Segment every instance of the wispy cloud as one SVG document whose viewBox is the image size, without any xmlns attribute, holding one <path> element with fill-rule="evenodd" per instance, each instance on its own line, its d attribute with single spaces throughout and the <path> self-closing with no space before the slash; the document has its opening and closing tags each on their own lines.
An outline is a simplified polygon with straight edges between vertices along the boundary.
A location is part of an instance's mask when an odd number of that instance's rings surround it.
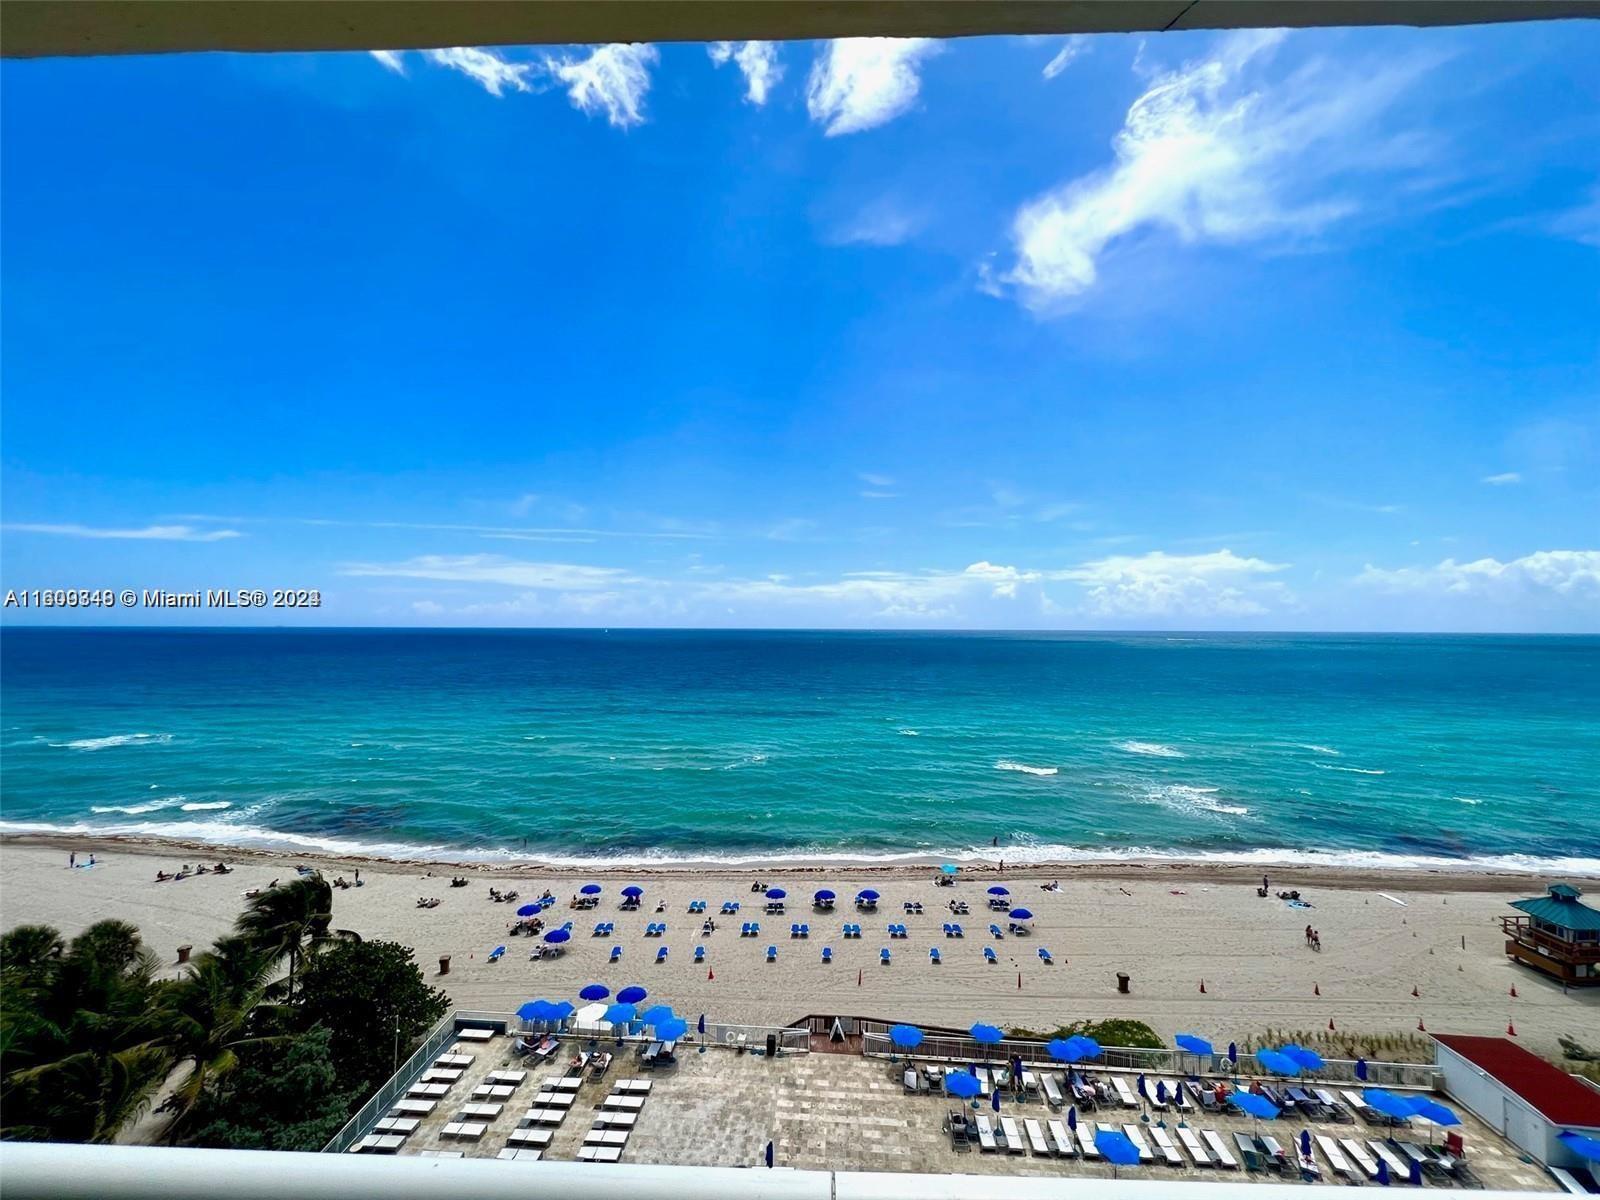
<svg viewBox="0 0 1600 1200">
<path fill-rule="evenodd" d="M 986 291 L 1013 291 L 1034 311 L 1055 310 L 1095 286 L 1103 257 L 1115 244 L 1142 234 L 1166 232 L 1185 242 L 1308 237 L 1355 213 L 1361 204 L 1346 184 L 1362 172 L 1405 170 L 1426 154 L 1424 140 L 1406 130 L 1384 133 L 1373 128 L 1430 62 L 1418 60 L 1332 65 L 1315 60 L 1272 82 L 1265 79 L 1265 67 L 1286 34 L 1280 29 L 1223 34 L 1208 55 L 1157 78 L 1129 109 L 1108 167 L 1068 181 L 1021 207 L 1012 223 L 1015 265 L 1001 277 L 981 273 Z"/>
<path fill-rule="evenodd" d="M 823 240 L 830 245 L 864 245 L 885 247 L 904 244 L 925 225 L 923 214 L 888 198 L 871 202 L 845 219 L 833 223 L 823 234 Z"/>
<path fill-rule="evenodd" d="M 1494 486 L 1516 485 L 1522 482 L 1522 475 L 1517 472 L 1503 472 L 1482 477 L 1482 483 Z"/>
<path fill-rule="evenodd" d="M 98 528 L 75 524 L 37 524 L 20 523 L 4 525 L 7 531 L 90 539 L 175 541 L 184 542 L 215 542 L 244 536 L 238 531 L 229 529 L 205 530 L 186 525 L 151 525 L 138 528 Z"/>
<path fill-rule="evenodd" d="M 478 83 L 490 94 L 500 98 L 506 89 L 520 92 L 529 92 L 533 90 L 530 77 L 536 69 L 534 64 L 508 61 L 493 51 L 474 47 L 454 47 L 424 50 L 423 54 L 429 61 L 464 74 Z M 403 72 L 403 68 L 385 61 L 384 65 Z M 374 52 L 375 57 L 387 52 Z"/>
<path fill-rule="evenodd" d="M 651 84 L 650 67 L 658 61 L 659 53 L 653 45 L 614 43 L 593 48 L 586 58 L 552 57 L 545 60 L 546 69 L 566 86 L 570 100 L 576 108 L 587 114 L 603 112 L 611 125 L 620 128 L 636 126 L 644 122 L 643 105 Z"/>
<path fill-rule="evenodd" d="M 370 55 L 385 67 L 391 71 L 401 75 L 406 75 L 404 63 L 400 52 L 389 50 L 371 50 Z"/>
<path fill-rule="evenodd" d="M 1556 236 L 1577 241 L 1590 246 L 1600 247 L 1600 183 L 1592 187 L 1586 200 L 1548 219 L 1546 228 Z"/>
<path fill-rule="evenodd" d="M 561 591 L 591 591 L 639 582 L 639 578 L 627 570 L 565 563 L 536 562 L 491 555 L 466 555 L 458 556 L 424 555 L 397 562 L 353 562 L 341 564 L 339 574 L 350 577 L 405 578 L 471 584 L 487 583 L 522 588 Z"/>
<path fill-rule="evenodd" d="M 1469 562 L 1446 559 L 1435 566 L 1388 569 L 1367 565 L 1355 582 L 1390 592 L 1419 592 L 1461 597 L 1476 597 L 1503 603 L 1514 603 L 1538 594 L 1585 601 L 1600 600 L 1600 550 L 1547 550 L 1506 561 L 1488 557 Z"/>
<path fill-rule="evenodd" d="M 760 107 L 765 104 L 772 89 L 783 77 L 784 69 L 779 60 L 775 43 L 768 41 L 747 41 L 738 43 L 722 41 L 709 44 L 707 48 L 711 60 L 719 67 L 731 61 L 737 65 L 746 83 L 745 100 Z"/>
<path fill-rule="evenodd" d="M 910 110 L 920 91 L 919 65 L 940 50 L 935 39 L 850 38 L 828 41 L 812 66 L 807 85 L 807 107 L 812 120 L 824 126 L 827 137 L 856 133 L 883 125 Z"/>
<path fill-rule="evenodd" d="M 1047 80 L 1053 79 L 1059 75 L 1077 58 L 1089 48 L 1089 38 L 1083 34 L 1068 37 L 1057 53 L 1045 66 L 1042 71 L 1043 78 Z"/>
<path fill-rule="evenodd" d="M 889 488 L 895 485 L 895 479 L 884 474 L 872 472 L 859 472 L 858 477 L 862 483 L 875 488 Z"/>
</svg>

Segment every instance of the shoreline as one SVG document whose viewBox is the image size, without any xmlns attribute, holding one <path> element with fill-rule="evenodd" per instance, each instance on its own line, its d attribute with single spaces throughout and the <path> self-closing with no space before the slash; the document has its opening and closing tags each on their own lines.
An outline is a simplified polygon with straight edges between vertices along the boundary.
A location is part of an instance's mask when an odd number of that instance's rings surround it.
<svg viewBox="0 0 1600 1200">
<path fill-rule="evenodd" d="M 1243 861 L 1158 855 L 1011 862 L 1002 869 L 1004 850 L 982 859 L 909 853 L 889 861 L 868 855 L 819 858 L 804 855 L 647 861 L 631 865 L 614 860 L 583 862 L 535 855 L 492 861 L 440 852 L 404 857 L 377 854 L 249 846 L 175 837 L 106 833 L 51 832 L 0 832 L 0 847 L 42 847 L 81 853 L 115 850 L 153 857 L 181 852 L 208 860 L 213 856 L 232 862 L 320 862 L 402 875 L 445 870 L 508 878 L 535 875 L 570 880 L 597 874 L 663 878 L 752 872 L 789 880 L 844 873 L 881 879 L 921 879 L 945 861 L 957 861 L 961 877 L 1005 877 L 1026 880 L 1061 878 L 1114 881 L 1158 878 L 1216 884 L 1249 883 L 1259 874 L 1278 875 L 1284 883 L 1347 889 L 1389 885 L 1425 892 L 1496 892 L 1525 888 L 1540 890 L 1560 872 L 1533 867 L 1521 869 L 1489 867 L 1464 858 L 1459 865 L 1367 865 L 1260 857 Z M 1583 879 L 1594 877 L 1581 871 L 1568 873 Z"/>
</svg>

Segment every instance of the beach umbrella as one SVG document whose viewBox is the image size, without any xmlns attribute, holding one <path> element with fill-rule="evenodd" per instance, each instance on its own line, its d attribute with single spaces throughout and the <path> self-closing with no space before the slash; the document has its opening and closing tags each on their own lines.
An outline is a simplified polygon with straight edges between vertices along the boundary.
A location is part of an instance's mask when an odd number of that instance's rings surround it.
<svg viewBox="0 0 1600 1200">
<path fill-rule="evenodd" d="M 540 905 L 532 903 L 521 905 L 516 911 L 516 915 L 520 917 L 528 917 L 534 915 L 540 911 Z"/>
<path fill-rule="evenodd" d="M 774 1163 L 774 1143 L 769 1140 L 765 1149 L 765 1161 L 766 1165 L 769 1169 L 773 1167 Z"/>
<path fill-rule="evenodd" d="M 1368 1078 L 1368 1064 L 1364 1058 L 1358 1058 L 1355 1064 L 1354 1071 L 1356 1078 L 1361 1081 L 1366 1081 Z"/>
<path fill-rule="evenodd" d="M 559 944 L 570 940 L 571 935 L 569 930 L 564 929 L 554 929 L 544 934 L 543 941 L 550 944 Z"/>
<path fill-rule="evenodd" d="M 622 989 L 617 993 L 616 998 L 618 1002 L 629 1004 L 637 1004 L 647 998 L 648 993 L 642 986 L 633 985 Z"/>
<path fill-rule="evenodd" d="M 1193 1034 L 1179 1034 L 1174 1039 L 1175 1043 L 1180 1049 L 1199 1056 L 1211 1056 L 1214 1052 L 1214 1047 L 1206 1040 Z"/>
<path fill-rule="evenodd" d="M 1015 908 L 1010 911 L 1009 916 L 1013 921 L 1024 922 L 1033 921 L 1033 915 L 1030 910 L 1023 908 Z"/>
<path fill-rule="evenodd" d="M 989 895 L 996 896 L 1009 896 L 1009 889 L 997 885 L 987 889 Z"/>
<path fill-rule="evenodd" d="M 1052 1039 L 1046 1046 L 1047 1053 L 1054 1059 L 1069 1063 L 1075 1061 L 1077 1056 L 1076 1048 L 1069 1039 Z"/>
<path fill-rule="evenodd" d="M 636 1018 L 637 1008 L 631 1003 L 623 1003 L 619 1002 L 611 1005 L 605 1009 L 601 1019 L 614 1026 L 621 1026 L 629 1024 Z"/>
<path fill-rule="evenodd" d="M 819 889 L 814 894 L 813 900 L 818 903 L 832 901 L 836 898 L 835 892 L 830 889 Z"/>
<path fill-rule="evenodd" d="M 1148 1098 L 1146 1076 L 1142 1072 L 1137 1076 L 1136 1083 L 1136 1089 L 1139 1095 Z"/>
<path fill-rule="evenodd" d="M 981 1090 L 981 1086 L 974 1075 L 966 1071 L 957 1071 L 946 1075 L 944 1081 L 945 1089 L 947 1093 L 957 1098 L 966 1099 L 973 1097 Z"/>
<path fill-rule="evenodd" d="M 1102 1057 L 1104 1052 L 1097 1040 L 1086 1035 L 1080 1035 L 1068 1040 L 1075 1042 L 1077 1046 L 1079 1058 L 1092 1060 Z"/>
<path fill-rule="evenodd" d="M 958 873 L 959 868 L 954 864 L 950 863 L 946 863 L 941 865 L 940 869 L 942 873 L 948 876 L 952 876 Z"/>
<path fill-rule="evenodd" d="M 1362 1091 L 1362 1099 L 1371 1108 L 1393 1119 L 1403 1120 L 1413 1115 L 1412 1101 L 1382 1089 L 1368 1088 Z"/>
<path fill-rule="evenodd" d="M 579 991 L 580 998 L 587 1001 L 597 1001 L 605 999 L 610 995 L 610 990 L 604 985 L 595 983 L 586 986 Z"/>
<path fill-rule="evenodd" d="M 1168 1095 L 1164 1081 L 1157 1080 L 1156 1089 L 1156 1102 L 1163 1105 L 1166 1103 Z"/>
<path fill-rule="evenodd" d="M 548 1019 L 555 1021 L 563 1021 L 575 1012 L 575 1006 L 566 1001 L 552 1002 L 548 1010 Z"/>
<path fill-rule="evenodd" d="M 1115 1179 L 1117 1175 L 1117 1168 L 1124 1165 L 1136 1165 L 1139 1161 L 1139 1152 L 1125 1133 L 1108 1129 L 1103 1126 L 1095 1134 L 1095 1145 L 1103 1158 L 1113 1164 Z"/>
<path fill-rule="evenodd" d="M 1075 1131 L 1077 1127 L 1077 1117 L 1075 1105 L 1069 1107 L 1067 1115 L 1067 1124 L 1069 1129 Z"/>
<path fill-rule="evenodd" d="M 1229 1094 L 1228 1101 L 1241 1110 L 1257 1119 L 1276 1119 L 1281 1111 L 1264 1097 L 1245 1091 L 1237 1090 Z"/>
<path fill-rule="evenodd" d="M 1460 1118 L 1449 1108 L 1428 1098 L 1422 1098 L 1412 1103 L 1413 1114 L 1442 1127 L 1447 1127 L 1461 1124 Z"/>
<path fill-rule="evenodd" d="M 1325 1062 L 1317 1052 L 1294 1044 L 1290 1044 L 1282 1047 L 1281 1053 L 1295 1061 L 1298 1066 L 1303 1070 L 1317 1071 L 1323 1069 Z"/>
<path fill-rule="evenodd" d="M 1415 1159 L 1409 1160 L 1408 1182 L 1414 1186 L 1422 1186 L 1422 1171 L 1420 1162 Z"/>
<path fill-rule="evenodd" d="M 1588 1161 L 1600 1162 L 1600 1140 L 1584 1136 L 1572 1131 L 1564 1131 L 1558 1134 L 1558 1138 L 1567 1148 L 1580 1157 Z"/>
<path fill-rule="evenodd" d="M 1302 1130 L 1300 1136 L 1300 1149 L 1303 1156 L 1311 1156 L 1311 1136 L 1308 1130 Z"/>
<path fill-rule="evenodd" d="M 655 1025 L 655 1033 L 658 1038 L 664 1041 L 674 1041 L 682 1037 L 687 1033 L 688 1028 L 687 1021 L 675 1017 Z"/>
<path fill-rule="evenodd" d="M 1284 1075 L 1297 1075 L 1300 1068 L 1294 1059 L 1282 1053 L 1269 1049 L 1260 1049 L 1254 1055 L 1263 1068 L 1275 1074 Z"/>
<path fill-rule="evenodd" d="M 1390 1186 L 1391 1178 L 1388 1166 L 1386 1160 L 1379 1158 L 1377 1165 L 1376 1181 L 1382 1186 Z"/>
<path fill-rule="evenodd" d="M 997 1086 L 991 1093 L 990 1100 L 992 1111 L 999 1113 L 1001 1109 L 1001 1094 L 1000 1090 Z"/>
<path fill-rule="evenodd" d="M 706 1027 L 705 1014 L 701 1013 L 697 1023 L 697 1033 L 703 1037 L 706 1032 Z"/>
<path fill-rule="evenodd" d="M 787 894 L 785 890 L 781 888 L 770 888 L 766 891 L 765 895 L 768 900 L 780 900 L 785 899 Z"/>
<path fill-rule="evenodd" d="M 890 1040 L 896 1046 L 909 1049 L 918 1046 L 924 1039 L 924 1032 L 915 1026 L 900 1024 L 891 1027 L 889 1031 Z"/>
<path fill-rule="evenodd" d="M 970 1028 L 970 1036 L 981 1044 L 990 1045 L 999 1043 L 1004 1037 L 1003 1031 L 992 1025 L 977 1023 Z"/>
<path fill-rule="evenodd" d="M 626 897 L 633 898 L 637 898 L 643 895 L 643 889 L 636 885 L 631 885 L 621 889 L 621 894 Z"/>
<path fill-rule="evenodd" d="M 859 901 L 875 901 L 880 898 L 879 894 L 876 890 L 870 889 L 863 889 L 857 895 L 856 899 Z"/>
<path fill-rule="evenodd" d="M 603 889 L 598 883 L 589 883 L 580 888 L 580 893 L 586 895 L 597 895 L 601 893 Z"/>
<path fill-rule="evenodd" d="M 675 1014 L 670 1005 L 658 1004 L 645 1009 L 638 1018 L 646 1024 L 654 1025 L 674 1018 Z"/>
<path fill-rule="evenodd" d="M 1236 1043 L 1230 1042 L 1227 1049 L 1227 1056 L 1231 1064 L 1236 1066 L 1238 1061 L 1238 1049 Z"/>
<path fill-rule="evenodd" d="M 516 1010 L 516 1016 L 525 1021 L 548 1020 L 549 1001 L 537 999 L 525 1003 Z"/>
</svg>

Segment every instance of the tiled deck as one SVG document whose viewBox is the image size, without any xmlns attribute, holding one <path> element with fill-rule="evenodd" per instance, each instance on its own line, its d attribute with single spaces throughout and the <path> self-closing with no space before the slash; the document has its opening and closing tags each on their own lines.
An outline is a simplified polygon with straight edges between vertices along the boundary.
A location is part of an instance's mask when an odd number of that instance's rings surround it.
<svg viewBox="0 0 1600 1200">
<path fill-rule="evenodd" d="M 838 1053 L 784 1056 L 774 1060 L 713 1046 L 700 1054 L 692 1043 L 680 1043 L 677 1066 L 651 1071 L 640 1068 L 631 1042 L 602 1079 L 584 1078 L 575 1101 L 542 1153 L 546 1159 L 574 1161 L 598 1114 L 598 1107 L 620 1079 L 649 1079 L 653 1085 L 620 1157 L 622 1162 L 723 1166 L 760 1166 L 768 1141 L 774 1142 L 776 1165 L 814 1169 L 1045 1176 L 1110 1177 L 1111 1167 L 1076 1159 L 953 1150 L 943 1120 L 957 1102 L 937 1095 L 907 1095 L 900 1081 L 903 1065 Z M 510 1037 L 498 1037 L 484 1044 L 461 1043 L 454 1051 L 472 1056 L 472 1064 L 404 1144 L 399 1153 L 458 1152 L 474 1157 L 496 1158 L 528 1110 L 543 1078 L 565 1074 L 567 1060 L 581 1044 L 567 1040 L 553 1063 L 534 1064 L 512 1057 Z M 1549 1175 L 1464 1111 L 1460 1131 L 1473 1172 L 1490 1189 L 1555 1191 Z M 489 1071 L 526 1069 L 529 1074 L 478 1141 L 465 1142 L 442 1135 Z M 1304 1128 L 1341 1137 L 1382 1138 L 1383 1131 L 1363 1124 L 1339 1125 L 1288 1119 L 1262 1126 L 1286 1145 Z M 1126 1178 L 1206 1180 L 1219 1176 L 1219 1169 L 1150 1165 L 1121 1169 Z M 1197 1114 L 1186 1119 L 1191 1127 L 1215 1129 L 1232 1149 L 1232 1133 L 1251 1131 L 1252 1121 L 1239 1115 Z M 1006 1100 L 1001 1112 L 1019 1120 L 1060 1118 L 1038 1099 L 1019 1105 Z M 1227 1171 L 1230 1181 L 1281 1181 L 1281 1175 Z M 1117 1110 L 1115 1121 L 1140 1123 L 1139 1112 Z M 1150 1120 L 1177 1124 L 1176 1114 L 1150 1113 Z M 1337 1182 L 1321 1157 L 1325 1182 Z M 1429 1179 L 1426 1186 L 1458 1186 Z M 1400 1135 L 1426 1141 L 1425 1134 Z"/>
</svg>

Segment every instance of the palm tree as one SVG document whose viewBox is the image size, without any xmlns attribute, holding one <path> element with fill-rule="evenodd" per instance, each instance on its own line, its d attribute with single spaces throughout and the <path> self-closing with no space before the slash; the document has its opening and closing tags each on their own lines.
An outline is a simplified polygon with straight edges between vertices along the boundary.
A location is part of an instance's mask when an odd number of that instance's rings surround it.
<svg viewBox="0 0 1600 1200">
<path fill-rule="evenodd" d="M 220 939 L 213 948 L 191 962 L 185 975 L 170 987 L 165 1018 L 168 1043 L 178 1064 L 189 1069 L 167 1103 L 179 1111 L 167 1133 L 173 1140 L 209 1084 L 220 1082 L 238 1066 L 237 1051 L 245 1046 L 280 1041 L 284 1035 L 263 1035 L 256 1032 L 278 956 L 263 953 L 244 939 L 238 936 Z"/>
<path fill-rule="evenodd" d="M 332 889 L 320 873 L 311 873 L 283 886 L 271 889 L 252 899 L 235 924 L 236 934 L 273 963 L 286 956 L 288 960 L 288 1000 L 292 1002 L 296 976 L 308 945 L 312 947 L 327 938 L 332 916 Z"/>
</svg>

